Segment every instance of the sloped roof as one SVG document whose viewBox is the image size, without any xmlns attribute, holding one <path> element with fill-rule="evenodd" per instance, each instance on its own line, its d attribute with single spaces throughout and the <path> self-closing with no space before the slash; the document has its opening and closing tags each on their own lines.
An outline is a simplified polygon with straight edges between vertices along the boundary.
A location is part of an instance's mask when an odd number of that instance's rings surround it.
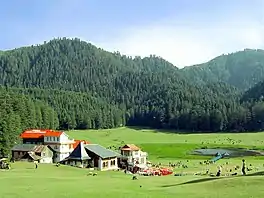
<svg viewBox="0 0 264 198">
<path fill-rule="evenodd" d="M 89 155 L 87 153 L 84 147 L 84 143 L 82 142 L 81 141 L 73 151 L 65 160 L 70 159 L 80 160 L 84 160 L 91 159 Z"/>
<path fill-rule="evenodd" d="M 104 147 L 100 145 L 96 144 L 87 144 L 86 146 L 85 144 L 85 149 L 86 149 L 91 152 L 104 159 L 105 158 L 110 158 L 120 156 L 120 154 L 118 154 L 118 153 L 111 150 L 107 149 Z"/>
<path fill-rule="evenodd" d="M 85 144 L 89 144 L 89 142 L 85 140 L 74 140 L 75 142 L 73 145 L 74 150 L 77 146 L 78 146 L 80 142 L 83 142 Z"/>
<path fill-rule="evenodd" d="M 27 130 L 22 133 L 21 133 L 20 137 L 23 138 L 44 138 L 45 136 L 58 137 L 64 132 L 59 131 L 47 130 L 35 129 L 31 129 L 33 130 Z"/>
<path fill-rule="evenodd" d="M 41 159 L 41 157 L 36 155 L 36 154 L 32 152 L 28 152 L 28 154 L 33 160 L 37 160 Z"/>
<path fill-rule="evenodd" d="M 40 153 L 48 146 L 44 145 L 37 145 L 31 150 L 34 152 Z"/>
<path fill-rule="evenodd" d="M 121 149 L 122 150 L 126 150 L 135 151 L 139 151 L 140 149 L 140 148 L 133 144 L 128 144 L 124 145 Z"/>
<path fill-rule="evenodd" d="M 14 147 L 10 150 L 15 151 L 23 151 L 27 152 L 33 150 L 34 149 L 36 145 L 34 144 L 20 144 L 13 146 Z"/>
<path fill-rule="evenodd" d="M 44 147 L 48 147 L 46 145 L 42 145 L 30 144 L 20 144 L 16 145 L 10 150 L 15 151 L 21 151 L 28 152 L 30 151 L 40 153 L 46 148 Z"/>
</svg>

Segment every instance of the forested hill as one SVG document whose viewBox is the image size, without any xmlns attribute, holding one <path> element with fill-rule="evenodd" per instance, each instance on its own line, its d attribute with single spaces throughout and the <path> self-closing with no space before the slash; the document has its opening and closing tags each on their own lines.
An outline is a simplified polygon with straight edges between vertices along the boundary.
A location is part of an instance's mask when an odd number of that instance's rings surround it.
<svg viewBox="0 0 264 198">
<path fill-rule="evenodd" d="M 227 83 L 240 89 L 244 91 L 252 87 L 256 84 L 264 79 L 264 51 L 262 50 L 245 49 L 244 51 L 240 51 L 235 53 L 233 53 L 226 55 L 222 55 L 206 63 L 189 67 L 185 67 L 185 68 L 181 70 L 186 77 L 186 78 L 195 83 L 203 84 L 205 82 L 216 82 L 221 81 Z"/>
<path fill-rule="evenodd" d="M 255 85 L 255 86 L 248 90 L 242 95 L 241 100 L 241 101 L 246 102 L 255 102 L 262 101 L 264 98 L 264 80 L 260 82 Z"/>
<path fill-rule="evenodd" d="M 21 48 L 2 52 L 0 56 L 0 90 L 23 97 L 27 97 L 33 101 L 41 101 L 55 112 L 58 120 L 58 125 L 54 125 L 55 128 L 65 129 L 110 128 L 128 125 L 146 126 L 156 128 L 167 128 L 176 130 L 193 131 L 233 131 L 260 130 L 259 119 L 256 115 L 261 113 L 255 103 L 240 103 L 241 90 L 229 85 L 231 81 L 220 82 L 203 77 L 202 73 L 198 75 L 194 72 L 198 67 L 194 67 L 193 74 L 186 69 L 181 70 L 160 57 L 152 56 L 145 58 L 133 58 L 116 53 L 110 53 L 78 39 L 68 39 L 64 38 L 52 40 L 41 45 Z M 234 57 L 230 59 L 223 56 L 211 61 L 223 60 L 221 62 L 236 62 Z M 202 65 L 203 70 L 213 71 L 213 64 L 207 67 Z M 250 57 L 246 59 L 241 54 L 241 61 L 246 65 Z M 262 52 L 250 50 L 242 53 L 253 54 Z M 21 130 L 26 127 L 35 127 L 40 125 L 25 126 L 21 120 Z M 220 63 L 216 63 L 216 68 L 220 68 Z M 198 79 L 204 83 L 194 82 Z M 228 68 L 226 63 L 224 68 Z"/>
<path fill-rule="evenodd" d="M 123 56 L 118 53 L 109 53 L 92 45 L 77 39 L 72 40 L 66 39 L 56 39 L 42 45 L 31 47 L 26 47 L 14 50 L 8 51 L 0 55 L 0 84 L 8 86 L 30 87 L 49 88 L 53 88 L 75 91 L 86 91 L 105 95 L 110 94 L 109 85 L 114 88 L 119 86 L 119 79 L 126 75 L 133 75 L 136 73 L 143 76 L 158 72 L 162 75 L 171 74 L 167 77 L 172 77 L 181 78 L 177 73 L 176 69 L 173 65 L 158 57 L 152 57 L 143 59 L 139 58 L 134 59 Z"/>
</svg>

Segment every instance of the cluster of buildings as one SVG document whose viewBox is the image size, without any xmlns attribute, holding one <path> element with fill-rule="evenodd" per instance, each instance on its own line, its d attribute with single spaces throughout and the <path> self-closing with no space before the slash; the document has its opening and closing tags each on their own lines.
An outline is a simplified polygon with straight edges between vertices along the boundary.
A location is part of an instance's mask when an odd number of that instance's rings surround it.
<svg viewBox="0 0 264 198">
<path fill-rule="evenodd" d="M 27 130 L 21 133 L 20 137 L 22 138 L 22 144 L 15 145 L 12 149 L 12 157 L 13 161 L 37 161 L 40 163 L 57 163 L 84 168 L 96 168 L 99 170 L 114 170 L 119 168 L 125 168 L 131 170 L 144 167 L 147 163 L 147 153 L 140 150 L 140 148 L 132 144 L 125 145 L 118 150 L 120 151 L 113 151 L 98 144 L 93 144 L 84 140 L 75 140 L 70 138 L 65 132 L 49 130 L 40 130 Z"/>
</svg>

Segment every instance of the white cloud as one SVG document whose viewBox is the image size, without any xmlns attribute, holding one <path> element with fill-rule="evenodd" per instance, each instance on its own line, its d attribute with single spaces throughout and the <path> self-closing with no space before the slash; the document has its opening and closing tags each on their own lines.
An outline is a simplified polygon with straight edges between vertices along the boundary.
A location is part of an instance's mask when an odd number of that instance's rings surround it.
<svg viewBox="0 0 264 198">
<path fill-rule="evenodd" d="M 206 11 L 207 8 L 189 8 L 178 13 L 171 17 L 152 22 L 143 26 L 130 26 L 130 24 L 124 25 L 125 17 L 120 15 L 120 25 L 115 24 L 106 27 L 93 19 L 94 23 L 85 18 L 86 8 L 90 4 L 94 3 L 97 1 L 71 0 L 59 0 L 51 6 L 46 5 L 46 8 L 41 20 L 36 23 L 19 21 L 11 26 L 15 28 L 11 30 L 10 42 L 20 46 L 41 43 L 45 40 L 49 40 L 54 37 L 79 37 L 98 46 L 110 51 L 119 51 L 123 54 L 133 56 L 137 55 L 146 56 L 153 54 L 160 56 L 177 66 L 181 67 L 205 62 L 219 55 L 249 48 L 264 48 L 264 0 L 256 0 L 250 4 L 238 6 L 243 3 L 238 4 L 241 0 L 234 1 L 231 7 L 227 1 L 219 8 L 216 3 L 214 7 L 207 5 L 211 9 Z M 84 6 L 84 1 L 89 4 Z M 192 5 L 192 0 L 189 4 Z M 13 46 L 8 47 L 13 49 Z"/>
<path fill-rule="evenodd" d="M 119 51 L 124 54 L 134 56 L 136 55 L 145 56 L 152 54 L 158 55 L 171 62 L 176 66 L 181 67 L 205 62 L 219 55 L 245 49 L 246 48 L 264 48 L 264 28 L 263 24 L 253 20 L 246 20 L 240 17 L 236 17 L 235 19 L 223 20 L 219 22 L 215 22 L 208 24 L 202 24 L 198 26 L 197 23 L 190 21 L 183 24 L 174 25 L 166 20 L 166 23 L 158 22 L 158 23 L 143 27 L 131 27 L 120 32 L 120 34 L 117 39 L 107 42 L 95 43 L 109 51 Z"/>
</svg>

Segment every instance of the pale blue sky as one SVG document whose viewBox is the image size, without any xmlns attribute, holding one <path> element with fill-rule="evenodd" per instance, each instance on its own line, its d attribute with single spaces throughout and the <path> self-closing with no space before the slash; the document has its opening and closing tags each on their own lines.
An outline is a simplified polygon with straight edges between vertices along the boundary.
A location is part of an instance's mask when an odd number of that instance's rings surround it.
<svg viewBox="0 0 264 198">
<path fill-rule="evenodd" d="M 4 50 L 27 45 L 42 43 L 56 37 L 78 37 L 111 51 L 119 51 L 125 54 L 147 56 L 151 54 L 159 55 L 173 63 L 177 66 L 189 65 L 206 61 L 218 55 L 239 50 L 246 48 L 264 48 L 264 0 L 143 0 L 108 0 L 9 0 L 1 2 L 0 22 L 1 26 L 0 37 L 0 49 Z"/>
</svg>

